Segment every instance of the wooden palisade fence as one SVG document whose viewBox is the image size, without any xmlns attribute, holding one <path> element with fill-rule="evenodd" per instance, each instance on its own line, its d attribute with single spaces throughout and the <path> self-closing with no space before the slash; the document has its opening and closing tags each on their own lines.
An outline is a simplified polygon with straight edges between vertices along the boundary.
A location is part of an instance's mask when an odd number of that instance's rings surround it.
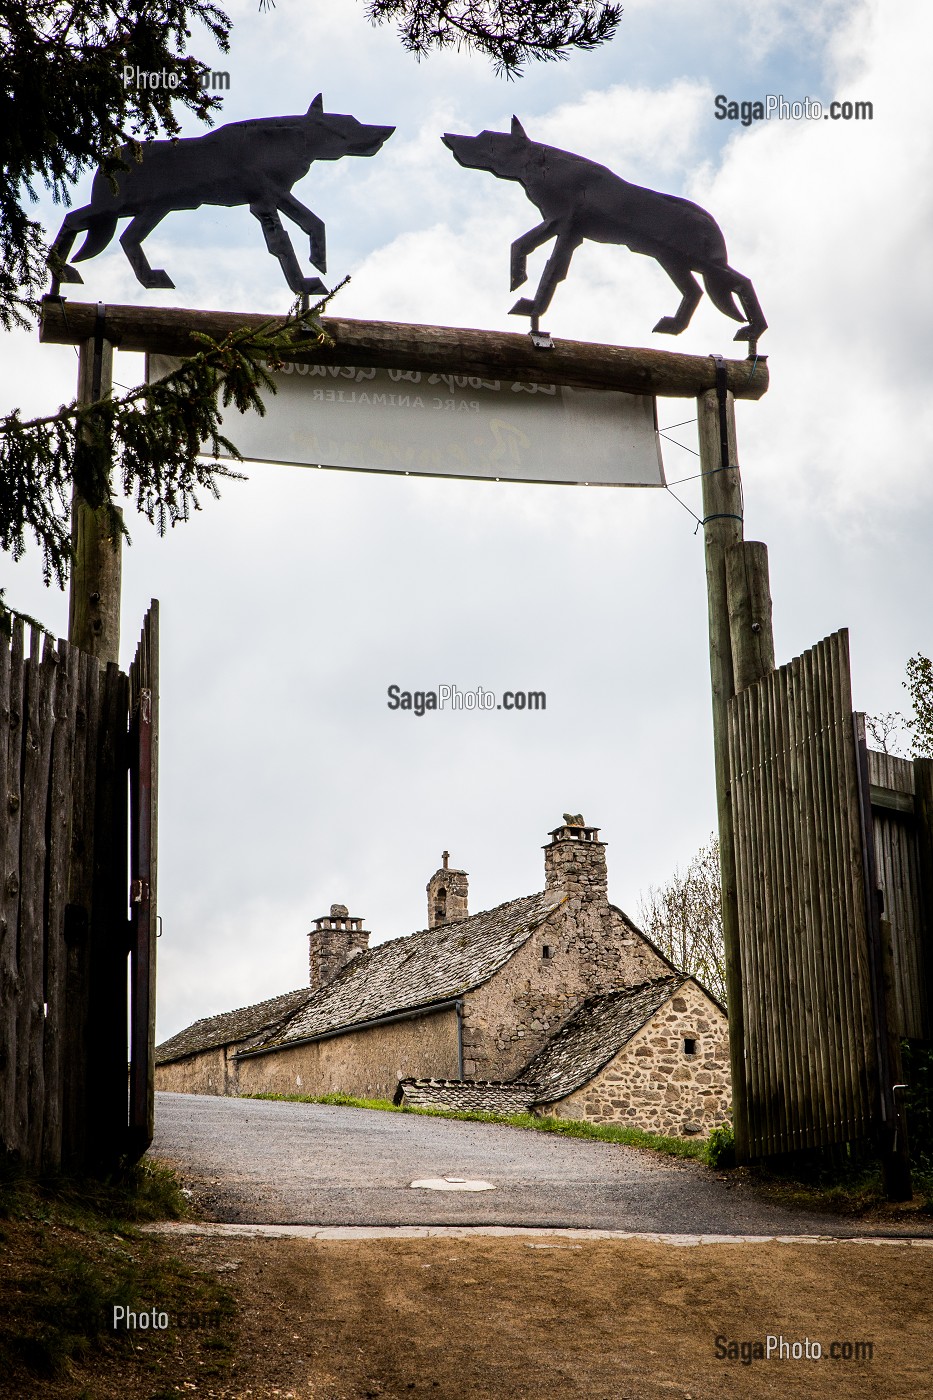
<svg viewBox="0 0 933 1400">
<path fill-rule="evenodd" d="M 857 1139 L 870 1133 L 875 1117 L 874 1087 L 877 1083 L 870 938 L 860 816 L 858 760 L 852 723 L 847 634 L 836 634 L 735 696 L 730 703 L 730 748 L 739 897 L 739 922 L 746 1035 L 746 1076 L 750 1154 L 765 1155 Z"/>
<path fill-rule="evenodd" d="M 929 964 L 925 944 L 931 916 L 929 789 L 931 764 L 890 759 L 866 749 L 863 717 L 852 712 L 847 631 L 842 630 L 737 693 L 729 702 L 730 777 L 734 820 L 741 968 L 748 1154 L 756 1157 L 877 1137 L 889 1157 L 893 1181 L 906 1162 L 903 1140 L 897 1150 L 898 1037 L 929 1035 Z"/>
<path fill-rule="evenodd" d="M 155 786 L 139 797 L 139 725 L 131 726 L 131 705 L 149 692 L 146 741 L 151 755 L 156 750 L 158 604 L 152 603 L 130 680 L 112 663 L 102 670 L 96 658 L 30 629 L 28 651 L 22 621 L 15 618 L 0 636 L 0 1139 L 0 1147 L 32 1171 L 105 1171 L 142 1154 L 151 1139 L 151 1102 L 127 1104 L 128 1045 L 127 962 L 133 931 L 133 1023 L 146 1022 L 146 1035 L 133 1031 L 131 1077 L 133 1084 L 151 1082 L 151 1003 L 154 997 L 154 868 L 134 928 L 127 916 L 130 881 L 127 860 L 130 807 L 145 807 L 150 834 L 154 832 Z"/>
</svg>

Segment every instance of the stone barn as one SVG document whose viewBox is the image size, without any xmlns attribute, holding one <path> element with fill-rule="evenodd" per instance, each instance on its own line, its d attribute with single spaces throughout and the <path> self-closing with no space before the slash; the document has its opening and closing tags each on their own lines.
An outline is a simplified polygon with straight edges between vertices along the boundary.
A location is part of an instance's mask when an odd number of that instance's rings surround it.
<svg viewBox="0 0 933 1400">
<path fill-rule="evenodd" d="M 724 1011 L 693 978 L 671 975 L 587 998 L 512 1081 L 479 1083 L 408 1079 L 399 1083 L 394 1101 L 410 1107 L 437 1107 L 495 1112 L 527 1112 L 599 1123 L 620 1122 L 646 1131 L 675 1136 L 704 1133 L 730 1119 L 729 1048 Z"/>
<path fill-rule="evenodd" d="M 428 928 L 372 947 L 362 921 L 337 904 L 310 932 L 310 985 L 281 997 L 196 1023 L 157 1047 L 156 1087 L 195 1093 L 349 1095 L 451 1104 L 452 1093 L 527 1106 L 558 1115 L 620 1121 L 658 1131 L 707 1131 L 729 1116 L 727 1021 L 722 1008 L 695 982 L 676 970 L 608 897 L 605 847 L 596 828 L 565 819 L 544 848 L 545 889 L 470 916 L 467 872 L 450 868 L 447 857 L 428 883 Z"/>
</svg>

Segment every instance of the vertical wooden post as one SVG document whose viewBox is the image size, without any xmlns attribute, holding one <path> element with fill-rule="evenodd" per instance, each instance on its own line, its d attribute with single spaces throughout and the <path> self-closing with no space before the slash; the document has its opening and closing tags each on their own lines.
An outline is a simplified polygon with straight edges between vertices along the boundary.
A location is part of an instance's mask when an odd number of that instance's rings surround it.
<svg viewBox="0 0 933 1400">
<path fill-rule="evenodd" d="M 882 918 L 883 896 L 877 877 L 865 714 L 853 713 L 852 721 L 855 740 L 868 942 L 867 968 L 871 992 L 876 1073 L 877 1138 L 887 1199 L 893 1201 L 910 1200 L 912 1192 L 905 1130 L 898 1133 L 898 1108 L 894 1087 L 897 1078 L 894 1061 L 900 1058 L 899 1044 L 896 1038 L 897 1010 L 893 984 L 893 955 L 891 959 L 890 986 L 885 967 L 885 927 L 890 939 L 890 925 Z M 894 1024 L 888 1019 L 891 1010 L 894 1016 Z M 892 1046 L 897 1048 L 892 1061 Z"/>
<path fill-rule="evenodd" d="M 913 1197 L 908 1129 L 903 1093 L 904 1070 L 901 1049 L 901 1028 L 898 1017 L 893 948 L 893 933 L 890 921 L 882 916 L 880 923 L 883 992 L 886 1012 L 887 1057 L 892 1083 L 893 1130 L 889 1160 L 885 1161 L 886 1194 L 891 1201 L 908 1201 Z"/>
<path fill-rule="evenodd" d="M 122 539 L 113 537 L 105 510 L 93 510 L 75 488 L 72 509 L 72 535 L 73 557 L 69 604 L 69 641 L 80 649 L 97 657 L 101 665 L 118 661 L 120 633 L 120 612 Z M 90 403 L 109 396 L 112 390 L 113 345 L 101 334 L 81 344 L 79 355 L 78 398 L 79 403 Z"/>
<path fill-rule="evenodd" d="M 921 974 L 922 979 L 921 994 L 924 1036 L 933 1040 L 933 758 L 918 758 L 914 760 L 915 790 L 916 835 L 923 935 L 921 947 L 923 960 Z"/>
<path fill-rule="evenodd" d="M 71 853 L 68 894 L 63 930 L 66 949 L 65 990 L 65 1022 L 62 1039 L 63 1062 L 67 1067 L 64 1083 L 62 1122 L 62 1163 L 66 1171 L 83 1172 L 90 1158 L 88 1134 L 89 1109 L 98 1088 L 87 1065 L 91 1040 L 90 1011 L 92 996 L 90 973 L 95 851 L 95 819 L 100 721 L 101 670 L 92 656 L 79 654 L 75 717 L 74 756 L 71 790 Z M 106 844 L 106 833 L 100 839 Z"/>
<path fill-rule="evenodd" d="M 718 391 L 710 390 L 697 397 L 707 586 L 714 751 L 722 884 L 722 910 L 728 1004 L 733 1113 L 737 1161 L 748 1161 L 748 1128 L 745 1069 L 745 1036 L 741 965 L 738 935 L 738 910 L 735 849 L 728 749 L 728 701 L 735 692 L 726 570 L 726 551 L 743 541 L 741 481 L 737 461 L 733 399 L 727 392 L 721 414 Z"/>
<path fill-rule="evenodd" d="M 767 545 L 756 541 L 744 541 L 727 547 L 725 557 L 727 593 L 735 693 L 741 691 L 770 673 L 775 666 Z"/>
<path fill-rule="evenodd" d="M 127 1150 L 128 1095 L 127 976 L 128 932 L 128 841 L 127 798 L 129 681 L 113 662 L 100 675 L 99 716 L 94 823 L 94 864 L 91 902 L 92 916 L 88 953 L 88 993 L 86 1059 L 88 1087 L 86 1138 L 90 1170 L 111 1170 Z"/>
</svg>

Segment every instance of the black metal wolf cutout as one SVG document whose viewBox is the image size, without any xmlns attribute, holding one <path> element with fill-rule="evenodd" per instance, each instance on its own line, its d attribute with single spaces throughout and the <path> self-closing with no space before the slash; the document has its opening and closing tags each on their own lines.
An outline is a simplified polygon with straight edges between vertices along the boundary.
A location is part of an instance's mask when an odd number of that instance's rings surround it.
<svg viewBox="0 0 933 1400">
<path fill-rule="evenodd" d="M 314 160 L 334 161 L 346 155 L 371 156 L 377 153 L 396 128 L 361 124 L 354 116 L 325 112 L 320 93 L 304 115 L 266 118 L 227 124 L 200 137 L 142 142 L 142 161 L 137 162 L 129 145 L 120 152 L 129 169 L 116 173 L 117 192 L 100 169 L 94 179 L 90 204 L 68 213 L 52 247 L 53 295 L 57 294 L 59 281 L 82 283 L 81 275 L 67 262 L 78 233 L 88 234 L 74 262 L 96 256 L 111 242 L 119 217 L 134 216 L 119 240 L 140 284 L 148 288 L 171 288 L 175 285 L 164 270 L 151 268 L 140 244 L 168 213 L 209 204 L 231 207 L 246 204 L 260 223 L 268 250 L 278 259 L 289 287 L 297 294 L 315 294 L 327 291 L 320 279 L 305 277 L 280 215 L 285 213 L 310 239 L 310 263 L 320 271 L 326 272 L 325 229 L 323 221 L 291 195 L 291 187 L 307 174 Z"/>
<path fill-rule="evenodd" d="M 544 221 L 514 241 L 511 247 L 511 290 L 515 290 L 527 281 L 527 255 L 552 238 L 557 238 L 533 299 L 520 298 L 509 314 L 530 316 L 536 332 L 539 318 L 549 306 L 558 283 L 566 277 L 574 251 L 585 240 L 628 246 L 632 251 L 656 258 L 683 296 L 675 315 L 660 318 L 654 331 L 679 335 L 688 325 L 703 293 L 693 273 L 698 271 L 716 308 L 733 319 L 746 322 L 733 338 L 755 342 L 767 325 L 750 279 L 729 266 L 723 235 L 713 218 L 700 207 L 684 199 L 628 183 L 603 166 L 575 154 L 530 141 L 516 116 L 509 133 L 485 131 L 474 137 L 446 133 L 442 139 L 462 166 L 487 170 L 499 178 L 517 181 L 542 214 Z"/>
</svg>

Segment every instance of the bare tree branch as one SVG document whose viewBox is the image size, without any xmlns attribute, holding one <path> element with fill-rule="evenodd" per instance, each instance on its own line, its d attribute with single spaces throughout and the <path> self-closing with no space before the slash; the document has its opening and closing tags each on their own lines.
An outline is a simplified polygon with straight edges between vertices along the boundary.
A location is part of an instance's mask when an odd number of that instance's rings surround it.
<svg viewBox="0 0 933 1400">
<path fill-rule="evenodd" d="M 670 880 L 660 887 L 650 887 L 639 903 L 639 922 L 644 931 L 655 944 L 680 970 L 693 976 L 722 1003 L 726 1003 L 725 960 L 722 926 L 719 839 L 712 833 L 710 840 L 693 858 L 683 874 L 676 868 Z"/>
</svg>

